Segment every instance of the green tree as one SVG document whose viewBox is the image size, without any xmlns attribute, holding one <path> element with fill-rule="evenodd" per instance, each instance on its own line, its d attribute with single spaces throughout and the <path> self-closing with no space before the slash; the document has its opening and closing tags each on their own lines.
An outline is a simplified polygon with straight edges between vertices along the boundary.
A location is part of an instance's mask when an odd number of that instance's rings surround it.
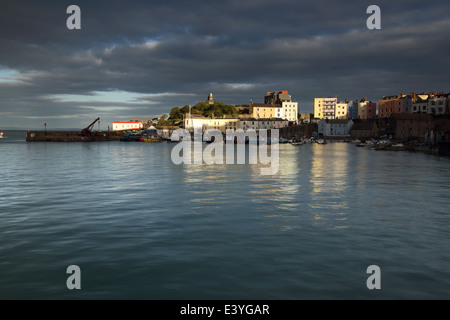
<svg viewBox="0 0 450 320">
<path fill-rule="evenodd" d="M 179 107 L 175 107 L 171 109 L 169 116 L 170 120 L 174 121 L 178 120 L 180 120 L 184 117 L 183 116 L 181 112 L 181 109 Z"/>
<path fill-rule="evenodd" d="M 157 123 L 158 126 L 164 126 L 168 125 L 168 121 L 167 120 L 168 116 L 169 115 L 165 114 L 161 116 Z"/>
</svg>

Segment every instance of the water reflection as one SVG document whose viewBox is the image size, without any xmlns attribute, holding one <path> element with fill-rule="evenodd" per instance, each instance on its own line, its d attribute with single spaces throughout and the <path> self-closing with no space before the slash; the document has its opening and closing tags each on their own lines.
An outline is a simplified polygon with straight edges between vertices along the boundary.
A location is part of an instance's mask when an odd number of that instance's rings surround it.
<svg viewBox="0 0 450 320">
<path fill-rule="evenodd" d="M 348 218 L 349 206 L 347 200 L 350 195 L 346 193 L 349 186 L 349 177 L 352 173 L 349 166 L 350 158 L 349 152 L 347 144 L 339 143 L 331 143 L 327 145 L 315 145 L 311 148 L 312 154 L 312 158 L 311 169 L 309 178 L 310 188 L 310 208 L 315 220 L 321 220 L 332 219 L 339 222 L 339 225 L 335 225 L 336 228 L 341 228 L 345 226 L 345 223 Z"/>
</svg>

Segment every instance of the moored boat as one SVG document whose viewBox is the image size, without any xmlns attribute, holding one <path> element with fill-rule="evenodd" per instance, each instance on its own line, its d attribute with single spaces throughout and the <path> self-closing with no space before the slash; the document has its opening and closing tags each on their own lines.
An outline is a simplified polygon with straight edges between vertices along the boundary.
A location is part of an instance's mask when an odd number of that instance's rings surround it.
<svg viewBox="0 0 450 320">
<path fill-rule="evenodd" d="M 160 137 L 144 137 L 146 138 L 141 138 L 140 142 L 153 143 L 158 143 L 162 142 L 162 138 Z"/>
</svg>

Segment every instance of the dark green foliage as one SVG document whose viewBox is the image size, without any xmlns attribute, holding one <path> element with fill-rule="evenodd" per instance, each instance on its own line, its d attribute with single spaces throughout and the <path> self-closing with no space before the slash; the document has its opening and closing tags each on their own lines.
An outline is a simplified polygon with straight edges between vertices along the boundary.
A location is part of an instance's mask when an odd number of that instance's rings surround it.
<svg viewBox="0 0 450 320">
<path fill-rule="evenodd" d="M 222 103 L 218 101 L 211 105 L 208 102 L 202 101 L 191 107 L 191 114 L 202 115 L 206 117 L 211 117 L 214 113 L 214 117 L 218 118 L 223 116 L 230 117 L 236 117 L 243 112 L 238 111 L 236 107 L 232 105 L 227 105 Z M 189 113 L 189 106 L 184 106 L 183 108 L 175 107 L 170 111 L 170 115 L 169 119 L 163 119 L 164 125 L 175 125 L 175 123 L 179 123 L 183 120 L 183 116 Z"/>
</svg>

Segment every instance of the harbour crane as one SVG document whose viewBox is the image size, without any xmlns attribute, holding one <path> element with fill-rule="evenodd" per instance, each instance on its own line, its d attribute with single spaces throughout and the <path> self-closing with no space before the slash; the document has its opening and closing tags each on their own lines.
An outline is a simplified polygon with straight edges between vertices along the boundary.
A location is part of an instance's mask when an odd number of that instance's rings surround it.
<svg viewBox="0 0 450 320">
<path fill-rule="evenodd" d="M 87 127 L 82 130 L 81 133 L 82 136 L 88 136 L 92 135 L 92 129 L 97 121 L 100 121 L 100 118 L 98 118 Z"/>
</svg>

